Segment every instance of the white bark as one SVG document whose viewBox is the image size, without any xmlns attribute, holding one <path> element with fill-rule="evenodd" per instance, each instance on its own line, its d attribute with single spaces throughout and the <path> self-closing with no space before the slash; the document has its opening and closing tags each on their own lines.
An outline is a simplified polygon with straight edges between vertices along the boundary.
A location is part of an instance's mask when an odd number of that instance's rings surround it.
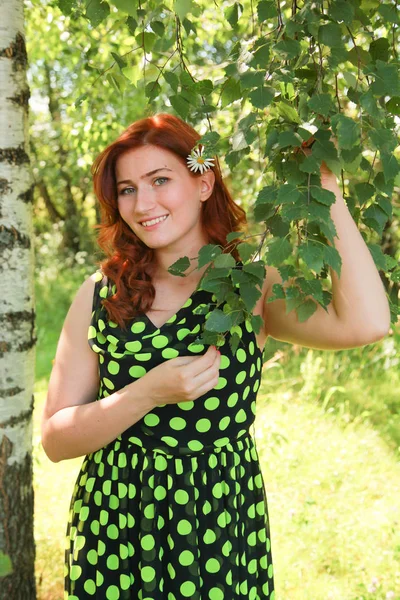
<svg viewBox="0 0 400 600">
<path fill-rule="evenodd" d="M 31 450 L 31 416 L 24 417 L 24 413 L 30 409 L 34 379 L 33 318 L 34 306 L 32 228 L 32 211 L 31 194 L 32 178 L 27 157 L 28 123 L 27 107 L 28 89 L 26 77 L 26 58 L 24 42 L 24 27 L 23 0 L 0 0 L 0 217 L 0 275 L 2 286 L 2 296 L 0 304 L 0 445 L 5 435 L 12 444 L 11 454 L 8 458 L 8 464 L 20 463 Z"/>
</svg>

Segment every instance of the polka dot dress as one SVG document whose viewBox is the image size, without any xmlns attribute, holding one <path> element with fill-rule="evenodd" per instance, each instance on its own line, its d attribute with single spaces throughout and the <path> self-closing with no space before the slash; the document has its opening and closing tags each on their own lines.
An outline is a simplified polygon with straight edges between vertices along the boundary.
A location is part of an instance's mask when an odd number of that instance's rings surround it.
<svg viewBox="0 0 400 600">
<path fill-rule="evenodd" d="M 257 450 L 250 428 L 255 418 L 256 397 L 261 378 L 262 356 L 253 331 L 244 324 L 237 329 L 242 343 L 233 357 L 227 340 L 221 348 L 220 378 L 214 389 L 195 400 L 157 406 L 108 445 L 85 457 L 73 491 L 67 528 L 64 600 L 81 600 L 93 598 L 101 600 L 271 600 L 275 598 L 267 503 Z M 98 270 L 94 294 L 92 318 L 88 333 L 90 348 L 98 354 L 100 379 L 99 400 L 139 378 L 162 362 L 178 356 L 205 354 L 207 347 L 194 343 L 206 316 L 192 312 L 194 308 L 212 302 L 212 293 L 197 289 L 175 315 L 158 329 L 145 314 L 133 319 L 125 331 L 108 319 L 100 300 L 114 293 L 115 286 Z"/>
</svg>

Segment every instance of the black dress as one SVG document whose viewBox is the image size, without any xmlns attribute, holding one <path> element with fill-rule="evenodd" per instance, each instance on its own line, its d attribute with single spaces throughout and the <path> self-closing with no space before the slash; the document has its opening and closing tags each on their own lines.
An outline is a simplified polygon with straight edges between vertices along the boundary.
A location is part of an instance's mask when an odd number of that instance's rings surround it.
<svg viewBox="0 0 400 600">
<path fill-rule="evenodd" d="M 93 598 L 104 600 L 273 600 L 275 596 L 267 503 L 257 450 L 250 428 L 255 418 L 257 393 L 261 380 L 262 355 L 251 327 L 242 324 L 238 330 L 241 340 L 236 356 L 232 355 L 228 341 L 221 347 L 220 379 L 216 387 L 196 400 L 158 406 L 104 447 L 85 457 L 73 491 L 67 529 L 65 576 L 65 600 L 81 600 Z M 92 320 L 88 332 L 89 344 L 99 359 L 100 385 L 99 400 L 137 379 L 164 361 L 179 356 L 204 354 L 207 348 L 194 342 L 205 316 L 193 312 L 193 308 L 211 301 L 212 293 L 197 289 L 174 316 L 158 329 L 146 315 L 134 318 L 125 332 L 108 319 L 100 300 L 113 293 L 115 286 L 98 271 L 94 294 Z"/>
</svg>

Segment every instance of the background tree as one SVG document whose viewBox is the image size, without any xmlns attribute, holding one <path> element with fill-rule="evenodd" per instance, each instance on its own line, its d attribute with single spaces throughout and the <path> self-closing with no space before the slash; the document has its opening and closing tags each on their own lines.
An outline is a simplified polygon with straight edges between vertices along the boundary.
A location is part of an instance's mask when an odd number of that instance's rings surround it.
<svg viewBox="0 0 400 600">
<path fill-rule="evenodd" d="M 33 190 L 27 146 L 27 122 L 29 91 L 26 79 L 27 59 L 24 35 L 23 0 L 0 0 L 2 23 L 0 30 L 0 243 L 1 254 L 0 273 L 3 291 L 0 313 L 0 538 L 0 599 L 28 600 L 35 597 L 33 519 L 32 458 L 32 425 L 35 335 L 34 330 L 33 259 L 32 242 L 32 204 Z"/>
</svg>

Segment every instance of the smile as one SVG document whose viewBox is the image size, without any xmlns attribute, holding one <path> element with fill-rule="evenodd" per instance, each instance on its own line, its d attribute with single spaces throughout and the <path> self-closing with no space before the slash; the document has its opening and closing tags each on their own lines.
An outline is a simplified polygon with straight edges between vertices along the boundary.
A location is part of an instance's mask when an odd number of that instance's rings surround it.
<svg viewBox="0 0 400 600">
<path fill-rule="evenodd" d="M 145 227 L 149 227 L 159 223 L 165 220 L 169 216 L 167 215 L 163 215 L 165 216 L 158 217 L 154 219 L 147 221 L 141 222 L 140 224 Z"/>
</svg>

